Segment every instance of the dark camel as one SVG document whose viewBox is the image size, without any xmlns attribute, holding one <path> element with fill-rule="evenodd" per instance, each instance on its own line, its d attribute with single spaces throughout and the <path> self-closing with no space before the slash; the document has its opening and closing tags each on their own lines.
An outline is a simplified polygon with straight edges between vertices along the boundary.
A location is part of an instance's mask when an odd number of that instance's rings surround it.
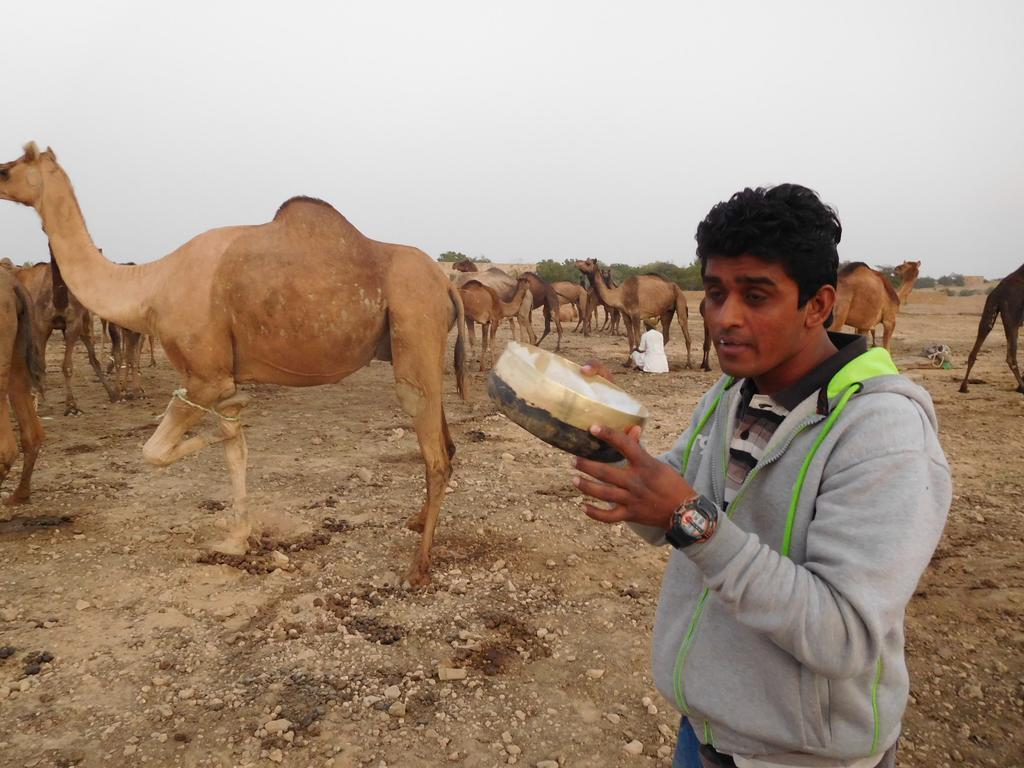
<svg viewBox="0 0 1024 768">
<path fill-rule="evenodd" d="M 1024 393 L 1024 384 L 1017 360 L 1017 348 L 1019 331 L 1024 319 L 1024 264 L 1017 270 L 1002 280 L 987 297 L 979 324 L 976 341 L 968 358 L 967 369 L 959 389 L 963 393 L 968 392 L 968 378 L 985 339 L 995 324 L 997 317 L 1001 317 L 1007 344 L 1006 361 L 1017 383 L 1017 392 Z"/>
<path fill-rule="evenodd" d="M 62 331 L 64 339 L 64 354 L 61 368 L 65 387 L 65 403 L 64 416 L 80 414 L 72 387 L 74 349 L 80 340 L 85 347 L 90 365 L 113 403 L 117 398 L 116 391 L 105 375 L 96 353 L 92 336 L 93 330 L 92 315 L 65 285 L 56 262 L 52 261 L 16 269 L 14 275 L 28 293 L 33 306 L 32 319 L 35 344 L 44 356 L 50 336 L 56 330 Z"/>
<path fill-rule="evenodd" d="M 28 293 L 15 277 L 12 269 L 6 266 L 0 269 L 0 485 L 5 480 L 18 454 L 18 443 L 10 423 L 9 408 L 13 410 L 20 436 L 23 461 L 19 484 L 13 493 L 4 500 L 4 504 L 11 506 L 26 503 L 30 497 L 30 482 L 34 467 L 44 436 L 44 431 L 33 401 L 32 390 L 42 391 L 44 364 L 41 351 L 37 346 L 32 319 L 33 307 Z"/>
<path fill-rule="evenodd" d="M 553 319 L 557 334 L 556 351 L 560 351 L 563 330 L 559 313 L 560 302 L 559 297 L 552 285 L 533 272 L 527 272 L 522 275 L 529 281 L 530 292 L 533 298 L 532 309 L 541 308 L 544 320 L 544 331 L 537 342 L 538 346 L 550 332 Z"/>
</svg>

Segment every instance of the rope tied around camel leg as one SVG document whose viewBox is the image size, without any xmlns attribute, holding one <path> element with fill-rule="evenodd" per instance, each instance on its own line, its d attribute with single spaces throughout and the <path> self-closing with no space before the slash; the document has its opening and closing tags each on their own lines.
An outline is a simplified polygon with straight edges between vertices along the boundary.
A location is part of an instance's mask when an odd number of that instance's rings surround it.
<svg viewBox="0 0 1024 768">
<path fill-rule="evenodd" d="M 240 416 L 228 416 L 221 413 L 216 410 L 203 406 L 188 399 L 186 388 L 178 388 L 172 394 L 172 399 L 176 398 L 190 406 L 215 416 L 225 421 L 232 422 L 236 422 L 240 421 Z"/>
</svg>

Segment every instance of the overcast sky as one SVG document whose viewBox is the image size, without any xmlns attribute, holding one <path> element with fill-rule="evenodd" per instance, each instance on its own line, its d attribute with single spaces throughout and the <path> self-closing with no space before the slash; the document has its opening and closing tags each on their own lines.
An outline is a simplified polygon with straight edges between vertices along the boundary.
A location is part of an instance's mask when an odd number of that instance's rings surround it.
<svg viewBox="0 0 1024 768">
<path fill-rule="evenodd" d="M 691 263 L 696 224 L 713 204 L 744 187 L 794 181 L 813 187 L 839 211 L 845 229 L 840 258 L 884 265 L 919 258 L 924 274 L 962 273 L 1001 277 L 1024 263 L 1020 226 L 1024 205 L 1024 2 L 565 2 L 180 2 L 36 2 L 0 8 L 0 160 L 15 159 L 28 139 L 52 146 L 74 184 L 94 241 L 115 261 L 152 261 L 213 226 L 267 222 L 284 199 L 302 193 L 328 200 L 371 238 L 416 245 L 435 257 L 448 249 L 503 262 L 592 257 L 635 264 L 657 260 Z M 32 210 L 0 202 L 0 254 L 19 262 L 47 258 L 45 240 Z"/>
</svg>

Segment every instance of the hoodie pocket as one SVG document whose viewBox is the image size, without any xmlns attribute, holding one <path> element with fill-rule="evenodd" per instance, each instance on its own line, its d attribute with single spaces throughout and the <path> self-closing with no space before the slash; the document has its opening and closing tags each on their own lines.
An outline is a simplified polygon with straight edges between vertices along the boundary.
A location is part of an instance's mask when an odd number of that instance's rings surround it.
<svg viewBox="0 0 1024 768">
<path fill-rule="evenodd" d="M 821 747 L 828 746 L 831 742 L 830 701 L 830 688 L 828 679 L 800 666 L 800 691 L 806 726 L 805 735 L 810 745 Z"/>
</svg>

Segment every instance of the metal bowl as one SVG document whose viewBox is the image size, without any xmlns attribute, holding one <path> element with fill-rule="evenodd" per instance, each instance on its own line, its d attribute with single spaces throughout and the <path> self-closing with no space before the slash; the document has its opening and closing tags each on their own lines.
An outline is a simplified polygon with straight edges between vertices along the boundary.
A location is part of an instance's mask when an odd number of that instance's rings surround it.
<svg viewBox="0 0 1024 768">
<path fill-rule="evenodd" d="M 558 448 L 582 457 L 604 462 L 616 462 L 624 457 L 613 447 L 590 434 L 589 428 L 598 423 L 624 432 L 634 426 L 643 426 L 650 414 L 642 404 L 623 390 L 602 378 L 582 375 L 580 366 L 566 359 L 533 346 L 510 342 L 488 376 L 488 394 L 502 413 L 535 436 Z"/>
</svg>

